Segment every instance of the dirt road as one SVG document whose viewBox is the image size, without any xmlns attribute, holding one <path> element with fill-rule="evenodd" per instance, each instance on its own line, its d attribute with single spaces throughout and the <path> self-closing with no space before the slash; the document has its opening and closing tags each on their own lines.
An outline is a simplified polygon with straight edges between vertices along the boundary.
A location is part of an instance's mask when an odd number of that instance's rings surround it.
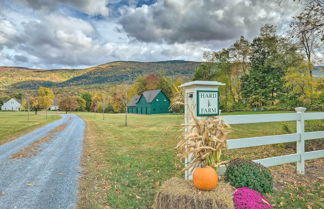
<svg viewBox="0 0 324 209">
<path fill-rule="evenodd" d="M 77 196 L 77 181 L 80 174 L 80 159 L 82 151 L 82 145 L 85 125 L 83 120 L 74 115 L 63 115 L 61 119 L 53 123 L 47 125 L 15 140 L 0 146 L 0 209 L 70 209 L 75 208 Z"/>
</svg>

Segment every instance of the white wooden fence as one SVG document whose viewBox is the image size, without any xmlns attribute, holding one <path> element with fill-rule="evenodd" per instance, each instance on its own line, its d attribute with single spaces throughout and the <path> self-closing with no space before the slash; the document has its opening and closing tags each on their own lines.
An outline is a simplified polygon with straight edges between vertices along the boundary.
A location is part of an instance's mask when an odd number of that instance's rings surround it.
<svg viewBox="0 0 324 209">
<path fill-rule="evenodd" d="M 324 150 L 320 150 L 308 152 L 305 152 L 305 141 L 315 139 L 324 138 L 324 131 L 309 132 L 305 132 L 304 125 L 304 120 L 313 120 L 324 119 L 324 112 L 308 113 L 304 113 L 307 108 L 299 107 L 295 109 L 297 113 L 273 114 L 266 114 L 244 115 L 237 115 L 221 116 L 222 119 L 229 124 L 238 124 L 257 123 L 268 122 L 291 121 L 297 121 L 297 133 L 289 134 L 277 135 L 258 137 L 254 137 L 235 139 L 229 139 L 227 142 L 227 148 L 232 149 L 250 147 L 265 145 L 293 142 L 297 142 L 297 153 L 293 154 L 280 156 L 254 160 L 252 161 L 257 162 L 267 167 L 279 165 L 288 163 L 292 163 L 297 162 L 297 174 L 305 174 L 305 160 L 320 158 L 324 157 Z M 225 167 L 223 166 L 218 170 L 221 175 L 225 172 Z"/>
</svg>

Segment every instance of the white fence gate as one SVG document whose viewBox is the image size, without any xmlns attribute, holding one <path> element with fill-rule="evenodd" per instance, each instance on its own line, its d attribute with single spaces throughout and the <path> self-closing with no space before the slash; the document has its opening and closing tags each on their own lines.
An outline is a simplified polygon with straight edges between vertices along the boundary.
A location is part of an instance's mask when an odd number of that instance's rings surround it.
<svg viewBox="0 0 324 209">
<path fill-rule="evenodd" d="M 307 108 L 299 107 L 295 109 L 297 113 L 271 114 L 240 115 L 220 116 L 224 121 L 229 124 L 237 124 L 258 123 L 269 122 L 292 121 L 297 121 L 297 133 L 289 134 L 277 135 L 258 137 L 254 137 L 235 139 L 231 139 L 227 140 L 227 148 L 230 149 L 243 148 L 250 147 L 283 143 L 292 142 L 297 142 L 297 153 L 293 154 L 280 156 L 254 160 L 253 161 L 261 164 L 267 167 L 279 165 L 288 163 L 292 163 L 297 162 L 297 174 L 305 174 L 305 160 L 309 160 L 324 157 L 324 150 L 319 150 L 315 151 L 305 152 L 305 141 L 308 140 L 324 138 L 324 131 L 309 132 L 305 132 L 304 123 L 305 120 L 315 120 L 324 119 L 324 112 L 308 113 L 304 113 Z M 224 174 L 225 168 L 223 165 L 219 170 L 219 174 Z"/>
</svg>

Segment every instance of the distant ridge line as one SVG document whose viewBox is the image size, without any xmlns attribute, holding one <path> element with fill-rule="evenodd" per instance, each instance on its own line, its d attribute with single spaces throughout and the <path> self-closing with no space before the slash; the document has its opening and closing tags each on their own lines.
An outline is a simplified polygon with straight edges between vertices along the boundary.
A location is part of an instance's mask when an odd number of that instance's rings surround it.
<svg viewBox="0 0 324 209">
<path fill-rule="evenodd" d="M 178 60 L 165 60 L 163 61 L 152 61 L 148 62 L 142 61 L 114 61 L 100 64 L 87 67 L 81 68 L 61 68 L 47 69 L 35 68 L 16 66 L 0 66 L 0 70 L 2 68 L 16 68 L 24 70 L 41 70 L 45 71 L 50 70 L 82 70 L 90 68 L 93 68 L 104 65 L 118 63 L 156 63 L 198 63 L 203 63 L 198 61 Z"/>
</svg>

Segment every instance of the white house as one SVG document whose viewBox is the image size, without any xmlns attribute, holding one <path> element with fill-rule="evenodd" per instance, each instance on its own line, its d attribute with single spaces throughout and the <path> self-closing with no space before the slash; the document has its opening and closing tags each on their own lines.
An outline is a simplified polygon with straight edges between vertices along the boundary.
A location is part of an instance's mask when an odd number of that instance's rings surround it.
<svg viewBox="0 0 324 209">
<path fill-rule="evenodd" d="M 59 104 L 58 99 L 55 99 L 53 104 L 49 109 L 49 110 L 54 111 L 55 111 L 59 110 Z"/>
<path fill-rule="evenodd" d="M 59 110 L 59 106 L 58 105 L 54 105 L 50 107 L 51 112 L 52 111 L 56 111 Z"/>
<path fill-rule="evenodd" d="M 21 103 L 15 99 L 13 98 L 10 99 L 10 100 L 6 102 L 2 105 L 1 110 L 10 111 L 20 111 Z"/>
</svg>

